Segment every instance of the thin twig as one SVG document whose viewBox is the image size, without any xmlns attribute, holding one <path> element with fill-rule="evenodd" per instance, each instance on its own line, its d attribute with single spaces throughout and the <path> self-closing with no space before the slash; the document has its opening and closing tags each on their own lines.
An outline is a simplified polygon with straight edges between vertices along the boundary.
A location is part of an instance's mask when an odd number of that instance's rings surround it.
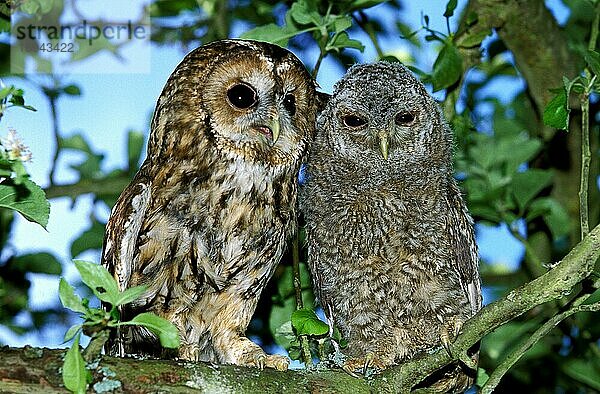
<svg viewBox="0 0 600 394">
<path fill-rule="evenodd" d="M 320 51 L 319 56 L 316 62 L 312 72 L 312 76 L 315 80 L 316 79 L 321 63 L 323 59 L 326 55 L 326 52 L 321 47 Z"/>
<path fill-rule="evenodd" d="M 589 138 L 589 96 L 594 84 L 596 76 L 592 77 L 592 73 L 589 67 L 586 67 L 585 74 L 588 84 L 585 89 L 580 98 L 580 102 L 582 113 L 582 128 L 581 141 L 582 145 L 581 158 L 581 174 L 579 196 L 581 233 L 581 240 L 589 233 L 589 219 L 588 200 L 589 178 L 590 163 L 591 157 Z M 591 51 L 595 50 L 598 36 L 600 19 L 600 4 L 596 6 L 594 21 L 593 20 L 591 28 L 590 38 L 587 49 Z"/>
<path fill-rule="evenodd" d="M 296 303 L 296 309 L 299 310 L 304 308 L 302 296 L 302 286 L 300 272 L 299 240 L 299 230 L 297 225 L 296 227 L 296 231 L 292 241 L 292 259 L 293 281 Z M 313 366 L 307 335 L 300 335 L 299 338 L 302 359 L 307 369 Z"/>
<path fill-rule="evenodd" d="M 578 312 L 594 312 L 600 310 L 600 302 L 587 305 L 581 305 L 565 311 L 559 314 L 554 316 L 536 330 L 533 334 L 529 336 L 515 349 L 510 353 L 494 371 L 481 389 L 481 394 L 487 394 L 492 393 L 502 378 L 511 367 L 532 347 L 542 338 L 546 335 L 562 321 L 566 318 Z"/>
<path fill-rule="evenodd" d="M 57 94 L 59 83 L 57 78 L 53 77 L 53 88 L 42 88 L 43 93 L 47 96 L 50 105 L 51 113 L 51 123 L 53 135 L 55 143 L 54 151 L 51 166 L 48 177 L 50 186 L 55 185 L 55 180 L 54 178 L 59 156 L 61 151 L 61 139 L 58 122 L 58 113 L 57 104 L 58 94 Z"/>
<path fill-rule="evenodd" d="M 581 174 L 579 196 L 580 214 L 581 236 L 582 240 L 589 232 L 588 192 L 588 186 L 589 174 L 591 155 L 589 141 L 589 92 L 585 91 L 581 96 L 582 126 L 582 132 L 581 136 L 582 140 L 581 165 Z"/>
<path fill-rule="evenodd" d="M 368 35 L 371 42 L 376 51 L 378 56 L 380 59 L 385 56 L 377 39 L 372 23 L 368 19 L 367 15 L 363 11 L 359 11 L 360 18 L 354 18 L 354 19 L 364 32 Z"/>
</svg>

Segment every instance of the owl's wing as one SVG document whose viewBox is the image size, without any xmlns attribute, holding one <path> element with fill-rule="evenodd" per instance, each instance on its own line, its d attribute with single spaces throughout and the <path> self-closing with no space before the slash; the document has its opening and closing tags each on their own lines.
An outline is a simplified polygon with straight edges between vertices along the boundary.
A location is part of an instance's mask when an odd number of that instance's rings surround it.
<svg viewBox="0 0 600 394">
<path fill-rule="evenodd" d="M 137 176 L 122 193 L 113 209 L 107 225 L 102 254 L 102 264 L 115 278 L 121 291 L 125 290 L 128 286 L 131 275 L 135 270 L 134 266 L 137 240 L 149 206 L 151 198 L 150 185 L 148 181 L 141 176 Z"/>
<path fill-rule="evenodd" d="M 451 182 L 451 185 L 449 193 L 450 217 L 447 229 L 453 248 L 455 269 L 459 274 L 461 285 L 467 296 L 471 307 L 472 315 L 476 314 L 481 309 L 482 301 L 481 285 L 479 273 L 479 261 L 476 243 L 474 234 L 473 221 L 461 197 L 461 192 L 455 182 Z"/>
</svg>

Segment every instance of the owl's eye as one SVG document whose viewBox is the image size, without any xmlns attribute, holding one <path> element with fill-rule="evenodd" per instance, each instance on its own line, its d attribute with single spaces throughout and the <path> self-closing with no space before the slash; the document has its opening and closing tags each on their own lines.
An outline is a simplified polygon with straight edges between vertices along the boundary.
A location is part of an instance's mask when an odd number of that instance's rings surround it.
<svg viewBox="0 0 600 394">
<path fill-rule="evenodd" d="M 354 115 L 345 115 L 342 119 L 343 122 L 345 126 L 355 128 L 363 126 L 367 123 L 367 121 L 361 117 Z"/>
<path fill-rule="evenodd" d="M 292 116 L 294 115 L 296 111 L 295 96 L 292 94 L 286 94 L 283 101 L 284 106 L 290 115 Z"/>
<path fill-rule="evenodd" d="M 400 126 L 409 124 L 414 121 L 415 117 L 414 115 L 408 112 L 401 112 L 396 115 L 395 120 L 396 125 Z"/>
<path fill-rule="evenodd" d="M 257 95 L 254 89 L 249 85 L 240 83 L 233 86 L 227 91 L 227 96 L 228 100 L 235 108 L 240 109 L 246 109 L 251 107 L 256 104 L 257 100 Z"/>
</svg>

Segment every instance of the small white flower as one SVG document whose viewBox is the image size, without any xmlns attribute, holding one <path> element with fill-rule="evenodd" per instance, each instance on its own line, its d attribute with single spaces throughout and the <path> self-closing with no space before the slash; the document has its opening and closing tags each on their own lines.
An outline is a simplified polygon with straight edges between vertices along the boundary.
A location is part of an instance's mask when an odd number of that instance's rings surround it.
<svg viewBox="0 0 600 394">
<path fill-rule="evenodd" d="M 22 142 L 21 138 L 17 134 L 16 130 L 9 128 L 8 136 L 5 138 L 0 138 L 0 143 L 4 148 L 10 160 L 19 160 L 23 162 L 29 162 L 32 158 L 32 154 L 28 147 Z"/>
</svg>

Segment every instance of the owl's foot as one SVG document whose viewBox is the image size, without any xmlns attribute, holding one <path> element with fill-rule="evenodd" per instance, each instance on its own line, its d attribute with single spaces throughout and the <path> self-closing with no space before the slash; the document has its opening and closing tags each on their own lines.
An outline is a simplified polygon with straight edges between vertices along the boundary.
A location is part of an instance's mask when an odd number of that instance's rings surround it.
<svg viewBox="0 0 600 394">
<path fill-rule="evenodd" d="M 256 367 L 260 369 L 267 367 L 282 371 L 288 370 L 289 360 L 287 357 L 279 355 L 268 355 L 256 344 L 244 337 L 239 337 L 238 343 L 231 343 L 229 349 L 231 350 L 227 362 L 229 363 L 246 366 Z"/>
<path fill-rule="evenodd" d="M 461 329 L 464 322 L 458 317 L 454 316 L 447 321 L 442 326 L 440 330 L 440 341 L 446 350 L 448 355 L 452 356 L 452 344 L 460 332 Z"/>
<path fill-rule="evenodd" d="M 378 372 L 383 370 L 393 364 L 393 360 L 390 360 L 389 356 L 380 356 L 373 352 L 369 352 L 363 357 L 351 358 L 345 361 L 342 367 L 343 370 L 352 376 L 357 378 L 360 377 L 357 373 L 358 372 L 363 375 L 367 375 L 369 370 L 376 370 L 373 372 Z"/>
<path fill-rule="evenodd" d="M 244 354 L 244 357 L 235 364 L 256 367 L 262 370 L 266 367 L 275 369 L 280 371 L 284 371 L 288 369 L 289 361 L 287 357 L 279 355 L 268 355 L 264 353 L 263 349 L 254 350 L 250 353 Z"/>
<path fill-rule="evenodd" d="M 466 352 L 456 352 L 454 349 L 453 343 L 462 328 L 464 321 L 458 317 L 454 316 L 444 325 L 443 325 L 440 331 L 440 341 L 443 346 L 450 357 L 456 357 L 470 369 L 477 370 L 477 362 L 470 357 Z"/>
</svg>

